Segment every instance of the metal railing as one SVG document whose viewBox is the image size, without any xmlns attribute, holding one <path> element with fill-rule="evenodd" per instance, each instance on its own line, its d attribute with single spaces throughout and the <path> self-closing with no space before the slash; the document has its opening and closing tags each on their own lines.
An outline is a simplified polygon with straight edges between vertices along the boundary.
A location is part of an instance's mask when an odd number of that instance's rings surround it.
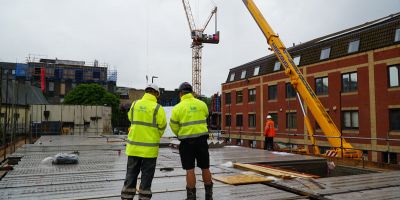
<svg viewBox="0 0 400 200">
<path fill-rule="evenodd" d="M 386 150 L 380 150 L 369 148 L 360 148 L 354 147 L 350 149 L 362 151 L 370 151 L 386 153 L 390 153 L 394 152 L 391 146 L 400 146 L 400 141 L 400 139 L 394 138 L 390 138 L 390 134 L 387 134 L 387 137 L 371 137 L 349 136 L 334 136 L 318 135 L 314 135 L 314 138 L 319 139 L 336 138 L 340 138 L 341 142 L 341 145 L 336 147 L 321 145 L 321 147 L 327 148 L 338 148 L 342 150 L 349 149 L 343 147 L 343 140 L 348 140 L 346 141 L 352 144 L 366 144 L 364 143 L 355 142 L 355 140 L 364 140 L 372 141 L 366 145 L 371 145 L 371 142 L 374 141 L 385 143 L 380 145 L 386 145 Z M 292 132 L 294 131 L 292 130 L 288 133 L 277 132 L 275 137 L 282 139 L 286 139 L 289 141 L 285 142 L 274 142 L 277 143 L 283 143 L 289 145 L 289 150 L 292 151 L 293 145 L 302 145 L 307 146 L 318 145 L 318 142 L 329 142 L 327 141 L 320 140 L 313 144 L 308 144 L 304 138 L 305 137 L 311 138 L 308 134 Z M 253 137 L 253 140 L 257 140 L 257 137 L 263 137 L 263 132 L 255 131 L 244 131 L 240 127 L 239 130 L 224 129 L 220 130 L 214 130 L 214 132 L 219 132 L 221 138 L 225 138 L 227 141 L 233 139 L 237 139 L 241 140 L 245 137 L 249 138 Z M 297 142 L 293 139 L 300 140 L 303 139 L 297 137 L 303 137 L 304 142 L 302 143 Z M 399 142 L 397 145 L 390 144 L 394 142 Z M 390 160 L 390 156 L 388 156 L 388 160 Z M 235 137 L 231 137 L 234 135 Z"/>
</svg>

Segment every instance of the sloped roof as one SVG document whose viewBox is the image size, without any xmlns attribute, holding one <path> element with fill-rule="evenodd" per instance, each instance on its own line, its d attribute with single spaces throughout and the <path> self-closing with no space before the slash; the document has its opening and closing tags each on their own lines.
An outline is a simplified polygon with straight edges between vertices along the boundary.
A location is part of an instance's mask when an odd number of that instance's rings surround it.
<svg viewBox="0 0 400 200">
<path fill-rule="evenodd" d="M 319 55 L 321 49 L 325 47 L 332 47 L 331 56 L 327 60 L 345 56 L 348 56 L 346 46 L 350 40 L 359 39 L 361 40 L 359 51 L 353 53 L 357 53 L 367 51 L 374 49 L 380 48 L 394 44 L 394 31 L 390 31 L 400 27 L 400 12 L 356 26 L 337 32 L 305 42 L 287 49 L 290 54 L 294 57 L 301 54 L 301 58 L 299 66 L 302 66 L 320 62 Z M 231 68 L 226 80 L 226 83 L 242 80 L 240 74 L 243 69 L 247 71 L 245 78 L 273 73 L 274 62 L 278 61 L 274 54 L 270 54 L 263 57 L 233 68 Z M 254 69 L 259 66 L 260 67 L 258 75 L 253 75 Z M 229 80 L 231 74 L 236 73 L 233 81 Z"/>
</svg>

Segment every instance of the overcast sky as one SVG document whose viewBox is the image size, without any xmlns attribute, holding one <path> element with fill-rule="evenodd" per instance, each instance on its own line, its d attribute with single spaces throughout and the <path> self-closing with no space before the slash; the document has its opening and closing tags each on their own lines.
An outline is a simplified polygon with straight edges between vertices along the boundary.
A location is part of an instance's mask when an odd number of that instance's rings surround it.
<svg viewBox="0 0 400 200">
<path fill-rule="evenodd" d="M 155 82 L 168 90 L 176 89 L 182 81 L 191 82 L 191 42 L 189 30 L 181 0 L 0 0 L 0 62 L 25 62 L 25 58 L 30 54 L 41 55 L 52 58 L 93 62 L 96 58 L 101 63 L 107 63 L 118 70 L 118 86 L 143 88 L 146 83 L 145 75 L 160 77 Z M 265 17 L 287 46 L 293 43 L 303 42 L 395 13 L 400 11 L 400 0 L 259 0 L 255 0 Z M 218 45 L 206 44 L 203 50 L 202 81 L 202 93 L 208 96 L 221 90 L 221 83 L 225 82 L 229 69 L 269 54 L 265 40 L 257 26 L 241 0 L 190 0 L 196 23 L 202 26 L 214 3 L 218 6 L 218 28 L 221 33 L 221 39 Z M 214 33 L 214 23 L 210 23 L 206 33 Z"/>
</svg>

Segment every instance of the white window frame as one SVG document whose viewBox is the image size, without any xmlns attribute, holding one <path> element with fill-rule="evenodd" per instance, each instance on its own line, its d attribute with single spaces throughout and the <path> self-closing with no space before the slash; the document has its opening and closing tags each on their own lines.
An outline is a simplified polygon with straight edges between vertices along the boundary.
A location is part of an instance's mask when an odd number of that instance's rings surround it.
<svg viewBox="0 0 400 200">
<path fill-rule="evenodd" d="M 241 75 L 241 79 L 244 79 L 246 76 L 247 71 L 246 70 L 242 70 Z"/>
<path fill-rule="evenodd" d="M 321 51 L 320 56 L 320 60 L 322 60 L 329 59 L 330 55 L 331 47 L 325 47 L 327 48 L 323 48 Z"/>
<path fill-rule="evenodd" d="M 260 67 L 261 66 L 258 66 L 254 68 L 254 71 L 253 76 L 255 76 L 259 75 Z"/>
<path fill-rule="evenodd" d="M 235 75 L 235 73 L 231 73 L 229 81 L 234 81 Z"/>
<path fill-rule="evenodd" d="M 359 111 L 357 110 L 344 110 L 343 112 L 342 110 L 342 114 L 343 120 L 342 118 L 343 129 L 347 130 L 350 129 L 359 129 Z"/>
<path fill-rule="evenodd" d="M 276 61 L 274 65 L 273 71 L 279 71 L 281 66 L 281 63 L 278 61 Z"/>
<path fill-rule="evenodd" d="M 400 40 L 400 28 L 397 28 L 395 32 L 395 36 L 394 40 L 395 42 L 399 42 Z"/>
<path fill-rule="evenodd" d="M 360 40 L 358 39 L 356 40 L 350 41 L 348 45 L 348 53 L 358 52 L 359 50 Z"/>
<path fill-rule="evenodd" d="M 301 57 L 299 54 L 297 57 L 296 55 L 293 59 L 293 62 L 298 66 L 300 62 L 301 58 Z"/>
<path fill-rule="evenodd" d="M 400 66 L 396 65 L 393 65 L 388 67 L 388 76 L 389 82 L 388 80 L 389 87 L 399 87 L 400 85 Z"/>
</svg>

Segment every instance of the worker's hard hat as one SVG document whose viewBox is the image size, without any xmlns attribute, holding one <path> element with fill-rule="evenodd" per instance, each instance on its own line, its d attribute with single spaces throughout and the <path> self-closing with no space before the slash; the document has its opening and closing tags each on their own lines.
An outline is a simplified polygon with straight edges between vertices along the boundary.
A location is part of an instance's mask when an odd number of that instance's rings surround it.
<svg viewBox="0 0 400 200">
<path fill-rule="evenodd" d="M 271 115 L 267 115 L 267 119 L 272 119 Z"/>
<path fill-rule="evenodd" d="M 160 91 L 159 88 L 156 84 L 152 83 L 150 84 L 149 84 L 145 87 L 145 91 L 149 90 L 147 89 L 152 89 L 159 93 L 160 95 Z"/>
<path fill-rule="evenodd" d="M 179 89 L 180 92 L 193 92 L 193 89 L 191 84 L 187 82 L 182 82 L 184 83 L 180 84 Z"/>
</svg>

